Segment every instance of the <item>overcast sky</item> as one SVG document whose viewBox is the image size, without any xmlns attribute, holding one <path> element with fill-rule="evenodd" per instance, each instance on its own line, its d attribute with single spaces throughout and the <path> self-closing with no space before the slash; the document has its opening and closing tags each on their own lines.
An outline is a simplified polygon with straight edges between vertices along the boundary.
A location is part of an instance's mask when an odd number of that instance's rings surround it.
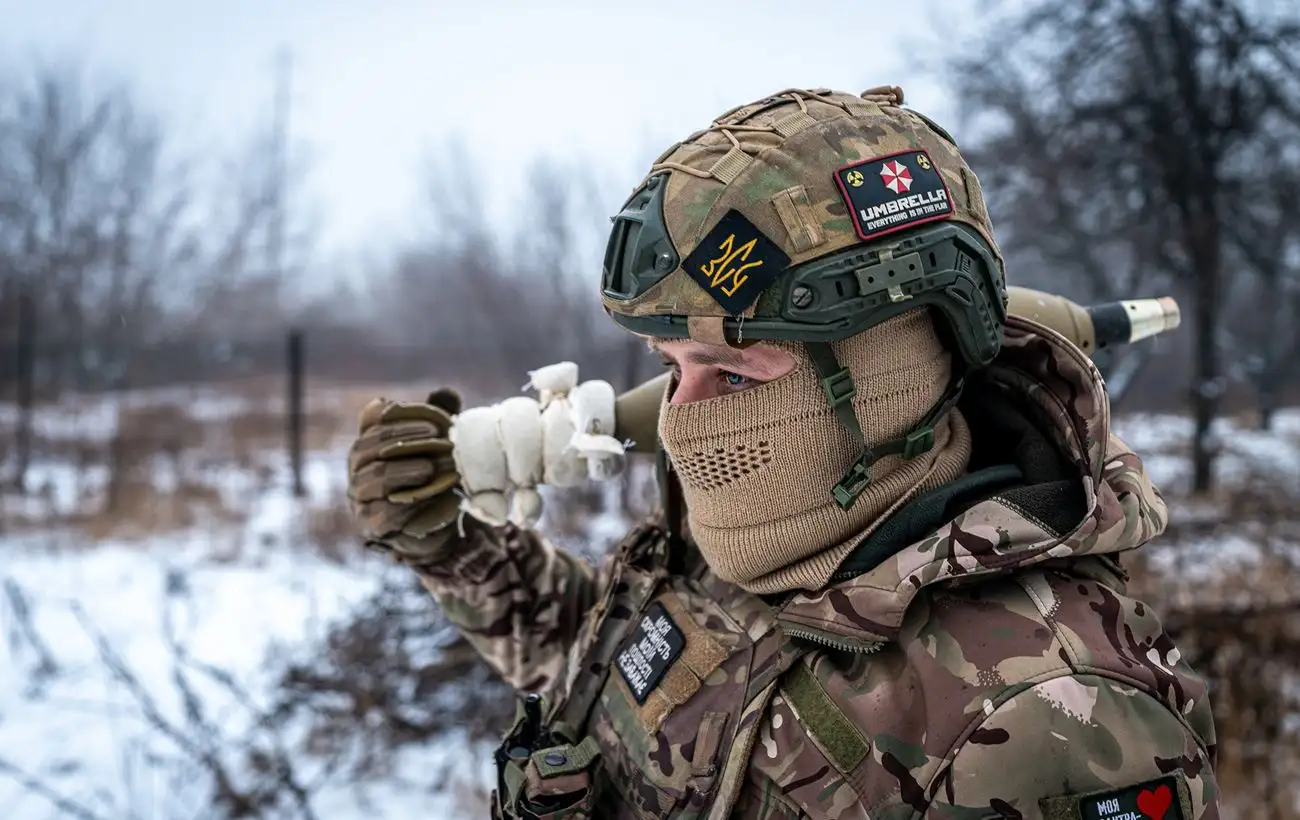
<svg viewBox="0 0 1300 820">
<path fill-rule="evenodd" d="M 289 45 L 293 56 L 292 136 L 310 149 L 313 193 L 327 250 L 380 245 L 416 230 L 424 158 L 451 137 L 463 139 L 499 210 L 519 169 L 540 152 L 582 157 L 618 187 L 608 195 L 613 209 L 660 148 L 704 125 L 728 107 L 786 87 L 819 85 L 857 92 L 872 84 L 902 84 L 910 105 L 950 123 L 951 101 L 943 94 L 936 43 L 952 43 L 962 28 L 965 3 L 918 0 L 903 3 L 878 0 L 662 0 L 638 4 L 590 0 L 375 0 L 0 0 L 0 65 L 12 69 L 31 59 L 75 55 L 88 66 L 125 78 L 195 146 L 247 138 L 251 128 L 269 118 L 278 46 Z"/>
</svg>

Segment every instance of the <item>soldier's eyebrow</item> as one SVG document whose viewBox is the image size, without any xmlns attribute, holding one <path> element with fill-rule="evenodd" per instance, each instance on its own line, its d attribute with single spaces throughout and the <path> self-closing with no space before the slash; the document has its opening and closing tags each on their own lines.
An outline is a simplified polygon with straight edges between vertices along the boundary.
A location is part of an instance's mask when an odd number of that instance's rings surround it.
<svg viewBox="0 0 1300 820">
<path fill-rule="evenodd" d="M 685 357 L 689 362 L 703 366 L 741 367 L 746 365 L 744 357 L 740 352 L 724 347 L 711 347 L 706 349 L 694 349 L 687 353 Z"/>
<path fill-rule="evenodd" d="M 688 363 L 704 366 L 737 367 L 751 368 L 754 366 L 747 362 L 742 352 L 725 346 L 710 346 L 702 349 L 698 348 L 692 349 L 683 356 Z M 675 362 L 676 358 L 661 346 L 664 340 L 652 338 L 647 340 L 647 346 L 668 360 Z"/>
</svg>

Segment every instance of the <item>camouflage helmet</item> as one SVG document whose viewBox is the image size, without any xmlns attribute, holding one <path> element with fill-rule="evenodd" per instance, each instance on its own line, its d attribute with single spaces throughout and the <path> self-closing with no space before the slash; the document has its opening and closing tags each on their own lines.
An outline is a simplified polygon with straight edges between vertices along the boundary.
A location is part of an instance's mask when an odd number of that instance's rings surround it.
<svg viewBox="0 0 1300 820">
<path fill-rule="evenodd" d="M 850 401 L 855 392 L 847 370 L 838 365 L 829 342 L 850 337 L 914 308 L 929 307 L 955 356 L 953 383 L 933 411 L 904 438 L 867 449 L 834 493 L 846 508 L 866 485 L 866 470 L 875 459 L 892 452 L 909 458 L 933 447 L 933 425 L 959 399 L 966 370 L 990 363 L 1000 350 L 1007 297 L 1002 263 L 978 181 L 947 132 L 921 114 L 904 108 L 901 88 L 879 87 L 856 95 L 824 89 L 786 90 L 732 110 L 662 154 L 615 217 L 604 260 L 602 304 L 620 325 L 642 335 L 724 344 L 780 339 L 804 342 L 840 420 L 860 443 L 863 437 Z"/>
<path fill-rule="evenodd" d="M 971 365 L 986 364 L 999 348 L 1006 299 L 1002 265 L 978 181 L 945 131 L 915 111 L 902 108 L 902 89 L 885 86 L 855 95 L 821 89 L 784 91 L 729 111 L 661 156 L 615 218 L 605 256 L 602 302 L 614 319 L 631 331 L 657 337 L 685 337 L 716 343 L 756 339 L 827 341 L 849 337 L 924 303 L 947 319 L 960 352 Z"/>
</svg>

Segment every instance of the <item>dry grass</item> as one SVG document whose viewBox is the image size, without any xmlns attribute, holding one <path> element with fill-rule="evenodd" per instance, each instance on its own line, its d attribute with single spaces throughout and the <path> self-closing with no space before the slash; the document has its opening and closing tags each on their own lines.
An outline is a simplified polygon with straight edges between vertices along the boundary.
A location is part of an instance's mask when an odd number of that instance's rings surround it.
<svg viewBox="0 0 1300 820">
<path fill-rule="evenodd" d="M 124 446 L 123 451 L 126 456 L 136 458 L 148 458 L 160 454 L 176 457 L 182 452 L 204 446 L 207 430 L 205 425 L 191 415 L 189 409 L 178 404 L 159 404 L 123 407 L 118 413 L 117 434 Z"/>
<path fill-rule="evenodd" d="M 326 450 L 345 445 L 356 432 L 357 417 L 366 403 L 376 397 L 410 401 L 422 400 L 428 391 L 413 390 L 409 385 L 374 384 L 370 385 L 313 383 L 305 400 L 303 424 L 304 446 L 307 450 Z M 224 394 L 241 398 L 245 407 L 213 432 L 213 445 L 230 453 L 238 463 L 248 463 L 255 454 L 270 449 L 286 449 L 288 432 L 283 391 L 266 392 L 263 380 L 249 380 L 223 388 Z"/>
<path fill-rule="evenodd" d="M 159 535 L 203 525 L 236 522 L 245 513 L 241 499 L 221 490 L 220 477 L 236 471 L 254 494 L 280 480 L 289 438 L 282 402 L 267 398 L 263 383 L 252 381 L 216 391 L 229 409 L 216 415 L 176 391 L 142 403 L 138 394 L 117 409 L 115 426 L 107 435 L 87 420 L 95 413 L 88 410 L 83 433 L 78 435 L 78 411 L 65 408 L 42 411 L 61 414 L 58 434 L 38 436 L 32 444 L 34 463 L 59 466 L 64 497 L 70 491 L 74 498 L 57 505 L 55 487 L 34 476 L 28 483 L 28 497 L 0 496 L 0 524 L 8 533 L 38 530 L 53 525 L 76 528 L 90 543 L 109 536 L 129 539 Z M 304 455 L 342 449 L 356 427 L 352 405 L 360 397 L 322 389 L 307 396 L 303 421 Z M 325 506 L 303 504 L 304 528 L 328 550 L 341 554 L 354 534 L 341 493 Z M 0 431 L 7 444 L 10 431 Z"/>
<path fill-rule="evenodd" d="M 284 412 L 273 408 L 258 408 L 246 410 L 211 428 L 211 445 L 207 450 L 212 455 L 229 458 L 232 462 L 244 466 L 255 466 L 268 451 L 281 452 L 287 450 L 289 434 Z M 310 410 L 303 415 L 303 451 L 324 450 L 336 446 L 349 429 L 336 414 L 324 411 Z"/>
<path fill-rule="evenodd" d="M 90 539 L 120 538 L 130 540 L 192 528 L 200 524 L 232 523 L 240 520 L 239 512 L 226 505 L 216 488 L 189 480 L 165 492 L 159 491 L 151 482 L 132 480 L 122 484 L 117 491 L 118 497 L 114 508 L 104 507 L 73 522 Z"/>
</svg>

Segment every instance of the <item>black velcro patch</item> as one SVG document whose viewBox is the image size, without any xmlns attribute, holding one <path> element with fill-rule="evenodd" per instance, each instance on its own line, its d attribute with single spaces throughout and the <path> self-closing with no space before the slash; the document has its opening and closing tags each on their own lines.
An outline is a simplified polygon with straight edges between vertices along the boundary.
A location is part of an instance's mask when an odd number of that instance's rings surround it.
<svg viewBox="0 0 1300 820">
<path fill-rule="evenodd" d="M 945 181 L 926 151 L 917 149 L 875 158 L 846 166 L 836 171 L 836 180 L 851 214 L 857 234 L 863 241 L 933 221 L 949 218 L 955 212 L 952 197 Z"/>
<path fill-rule="evenodd" d="M 1095 792 L 1083 795 L 1066 795 L 1039 801 L 1045 817 L 1054 818 L 1074 817 L 1080 820 L 1189 820 L 1184 811 L 1183 796 L 1178 777 L 1171 775 L 1119 789 Z"/>
<path fill-rule="evenodd" d="M 656 602 L 649 607 L 627 645 L 617 656 L 615 664 L 638 704 L 643 704 L 649 694 L 658 684 L 671 664 L 682 653 L 685 643 L 685 637 L 660 603 Z"/>
<path fill-rule="evenodd" d="M 730 209 L 683 262 L 684 270 L 730 314 L 737 316 L 743 313 L 790 263 L 788 255 L 738 211 Z"/>
</svg>

